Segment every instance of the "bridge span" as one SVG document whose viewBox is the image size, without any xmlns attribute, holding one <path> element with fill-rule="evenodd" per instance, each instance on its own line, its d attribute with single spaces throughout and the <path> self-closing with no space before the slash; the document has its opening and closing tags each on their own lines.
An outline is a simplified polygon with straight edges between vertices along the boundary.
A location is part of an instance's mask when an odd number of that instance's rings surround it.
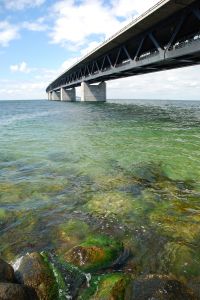
<svg viewBox="0 0 200 300">
<path fill-rule="evenodd" d="M 133 76 L 160 71 L 200 64 L 200 0 L 161 0 L 157 4 L 123 28 L 118 32 L 95 49 L 78 61 L 51 83 L 49 85 L 46 90 L 49 100 L 76 101 L 76 96 L 75 87 L 81 86 L 81 101 L 106 101 L 106 81 L 124 77 Z"/>
</svg>

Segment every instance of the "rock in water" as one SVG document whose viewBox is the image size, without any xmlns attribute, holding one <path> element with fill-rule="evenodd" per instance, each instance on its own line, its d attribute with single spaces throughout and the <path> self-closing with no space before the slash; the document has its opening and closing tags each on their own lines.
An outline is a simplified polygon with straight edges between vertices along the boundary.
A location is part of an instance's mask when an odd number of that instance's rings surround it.
<svg viewBox="0 0 200 300">
<path fill-rule="evenodd" d="M 6 262 L 1 259 L 0 260 L 0 282 L 13 282 L 14 284 L 15 280 L 14 271 L 11 265 L 10 265 Z"/>
<path fill-rule="evenodd" d="M 79 291 L 80 287 L 86 283 L 86 274 L 83 272 L 77 267 L 68 263 L 64 262 L 54 255 L 50 255 L 47 253 L 43 252 L 42 255 L 46 261 L 48 261 L 51 265 L 57 284 L 59 293 L 58 299 L 61 300 L 72 299 L 76 299 L 77 294 Z"/>
<path fill-rule="evenodd" d="M 164 275 L 147 275 L 149 276 L 142 277 L 133 281 L 127 290 L 125 298 L 127 300 L 147 300 L 151 299 L 156 300 L 197 300 L 189 290 L 179 281 Z"/>
<path fill-rule="evenodd" d="M 117 260 L 119 256 L 123 253 L 124 249 L 122 243 L 106 236 L 98 236 L 94 237 L 90 237 L 84 242 L 79 245 L 74 247 L 66 253 L 65 257 L 66 261 L 70 262 L 85 271 L 93 271 L 104 268 L 111 267 L 113 263 Z"/>
<path fill-rule="evenodd" d="M 39 299 L 46 300 L 54 300 L 58 299 L 58 294 L 57 285 L 52 271 L 48 264 L 44 260 L 41 254 L 37 253 L 32 253 L 26 255 L 21 259 L 19 267 L 17 271 L 16 270 L 16 275 L 18 282 L 32 288 L 36 291 L 37 294 Z"/>
<path fill-rule="evenodd" d="M 0 299 L 3 300 L 39 300 L 34 290 L 23 285 L 10 283 L 0 283 Z"/>
<path fill-rule="evenodd" d="M 90 282 L 90 286 L 86 288 L 81 290 L 79 296 L 78 295 L 78 300 L 124 300 L 125 293 L 126 287 L 129 281 L 129 278 L 124 274 L 120 273 L 117 273 L 113 274 L 109 274 L 97 276 L 97 275 L 93 276 Z"/>
</svg>

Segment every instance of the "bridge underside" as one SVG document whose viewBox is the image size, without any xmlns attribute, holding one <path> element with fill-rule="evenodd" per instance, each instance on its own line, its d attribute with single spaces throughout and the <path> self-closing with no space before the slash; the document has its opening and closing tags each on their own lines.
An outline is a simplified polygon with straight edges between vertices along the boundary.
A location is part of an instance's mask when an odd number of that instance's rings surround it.
<svg viewBox="0 0 200 300">
<path fill-rule="evenodd" d="M 138 75 L 165 70 L 190 66 L 200 64 L 200 1 L 198 0 L 191 5 L 183 9 L 155 25 L 141 34 L 135 35 L 137 28 L 133 28 L 134 37 L 126 39 L 125 33 L 120 44 L 116 45 L 113 43 L 107 52 L 99 54 L 94 58 L 90 56 L 63 74 L 57 79 L 47 88 L 47 92 L 57 91 L 61 88 L 73 88 L 81 85 L 83 81 L 91 84 L 119 78 Z M 102 47 L 102 52 L 105 50 Z"/>
</svg>

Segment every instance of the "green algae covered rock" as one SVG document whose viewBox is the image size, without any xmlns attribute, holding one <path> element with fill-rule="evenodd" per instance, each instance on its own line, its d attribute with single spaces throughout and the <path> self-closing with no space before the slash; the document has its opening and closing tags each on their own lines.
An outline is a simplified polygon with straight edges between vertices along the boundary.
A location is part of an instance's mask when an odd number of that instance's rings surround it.
<svg viewBox="0 0 200 300">
<path fill-rule="evenodd" d="M 109 274 L 98 276 L 94 276 L 91 280 L 88 287 L 80 292 L 79 297 L 78 295 L 78 300 L 124 300 L 125 295 L 125 291 L 130 279 L 125 275 L 123 274 L 118 273 L 114 274 Z"/>
<path fill-rule="evenodd" d="M 55 279 L 57 283 L 58 291 L 58 299 L 61 300 L 69 299 L 73 299 L 76 297 L 80 287 L 86 282 L 86 275 L 77 267 L 69 263 L 63 261 L 58 257 L 54 255 L 51 255 L 51 256 L 47 253 L 43 252 L 42 255 L 47 263 L 48 263 L 53 272 Z"/>
<path fill-rule="evenodd" d="M 16 272 L 16 275 L 18 282 L 34 289 L 36 292 L 39 299 L 48 300 L 54 300 L 58 299 L 58 293 L 57 284 L 52 270 L 41 254 L 34 252 L 36 253 L 27 254 L 21 258 L 18 268 Z"/>
<path fill-rule="evenodd" d="M 125 298 L 127 300 L 151 300 L 149 299 L 156 300 L 197 300 L 190 290 L 183 284 L 179 281 L 175 279 L 168 276 L 160 275 L 146 275 L 148 276 L 141 277 L 131 282 L 129 286 L 126 291 Z"/>
<path fill-rule="evenodd" d="M 79 267 L 83 270 L 88 271 L 92 271 L 112 266 L 117 259 L 123 252 L 123 244 L 120 242 L 106 236 L 97 236 L 95 237 L 93 236 L 88 238 L 82 243 L 74 247 L 65 254 L 65 260 Z"/>
</svg>

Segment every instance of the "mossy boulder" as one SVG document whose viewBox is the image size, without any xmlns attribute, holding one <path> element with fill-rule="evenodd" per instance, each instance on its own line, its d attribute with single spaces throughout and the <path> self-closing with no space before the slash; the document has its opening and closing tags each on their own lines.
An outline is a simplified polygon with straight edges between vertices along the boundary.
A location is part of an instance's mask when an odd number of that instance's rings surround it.
<svg viewBox="0 0 200 300">
<path fill-rule="evenodd" d="M 52 270 L 56 281 L 57 283 L 59 296 L 58 297 L 59 300 L 72 299 L 76 298 L 78 292 L 81 286 L 85 284 L 86 280 L 86 275 L 77 267 L 69 263 L 67 263 L 60 259 L 60 257 L 53 255 L 49 255 L 48 253 L 44 252 L 43 251 L 42 255 L 46 262 L 48 263 Z"/>
<path fill-rule="evenodd" d="M 98 290 L 95 294 L 93 298 L 96 300 L 122 300 L 124 299 L 126 287 L 128 282 L 128 277 L 127 279 L 124 275 L 116 274 L 110 274 L 108 275 L 107 275 L 103 278 L 102 279 L 99 284 Z"/>
<path fill-rule="evenodd" d="M 6 262 L 4 260 L 0 259 L 0 282 L 13 282 L 13 283 L 15 282 L 15 278 L 14 271 L 11 265 L 10 265 Z"/>
<path fill-rule="evenodd" d="M 123 300 L 125 296 L 125 291 L 130 279 L 125 275 L 123 274 L 118 273 L 114 274 L 109 274 L 98 276 L 94 276 L 91 280 L 89 287 L 81 291 L 79 296 L 78 297 L 79 300 Z"/>
<path fill-rule="evenodd" d="M 16 277 L 19 283 L 23 284 L 34 289 L 35 290 L 37 294 L 39 299 L 48 300 L 54 300 L 58 299 L 58 292 L 57 285 L 53 272 L 46 261 L 44 259 L 41 254 L 35 252 L 33 253 L 27 254 L 21 258 L 18 268 L 16 272 Z"/>
<path fill-rule="evenodd" d="M 65 260 L 79 267 L 83 270 L 88 271 L 92 271 L 105 268 L 107 267 L 111 267 L 123 252 L 124 250 L 122 243 L 106 236 L 98 236 L 94 237 L 92 236 L 82 243 L 74 247 L 65 254 Z"/>
<path fill-rule="evenodd" d="M 183 284 L 179 281 L 175 279 L 168 276 L 160 275 L 146 275 L 148 276 L 141 277 L 131 282 L 129 286 L 126 291 L 125 298 L 127 300 L 147 300 L 151 299 L 156 300 L 194 300 L 196 299 L 191 291 Z"/>
<path fill-rule="evenodd" d="M 0 299 L 3 300 L 39 300 L 35 291 L 34 290 L 23 285 L 11 283 L 0 283 Z"/>
</svg>

